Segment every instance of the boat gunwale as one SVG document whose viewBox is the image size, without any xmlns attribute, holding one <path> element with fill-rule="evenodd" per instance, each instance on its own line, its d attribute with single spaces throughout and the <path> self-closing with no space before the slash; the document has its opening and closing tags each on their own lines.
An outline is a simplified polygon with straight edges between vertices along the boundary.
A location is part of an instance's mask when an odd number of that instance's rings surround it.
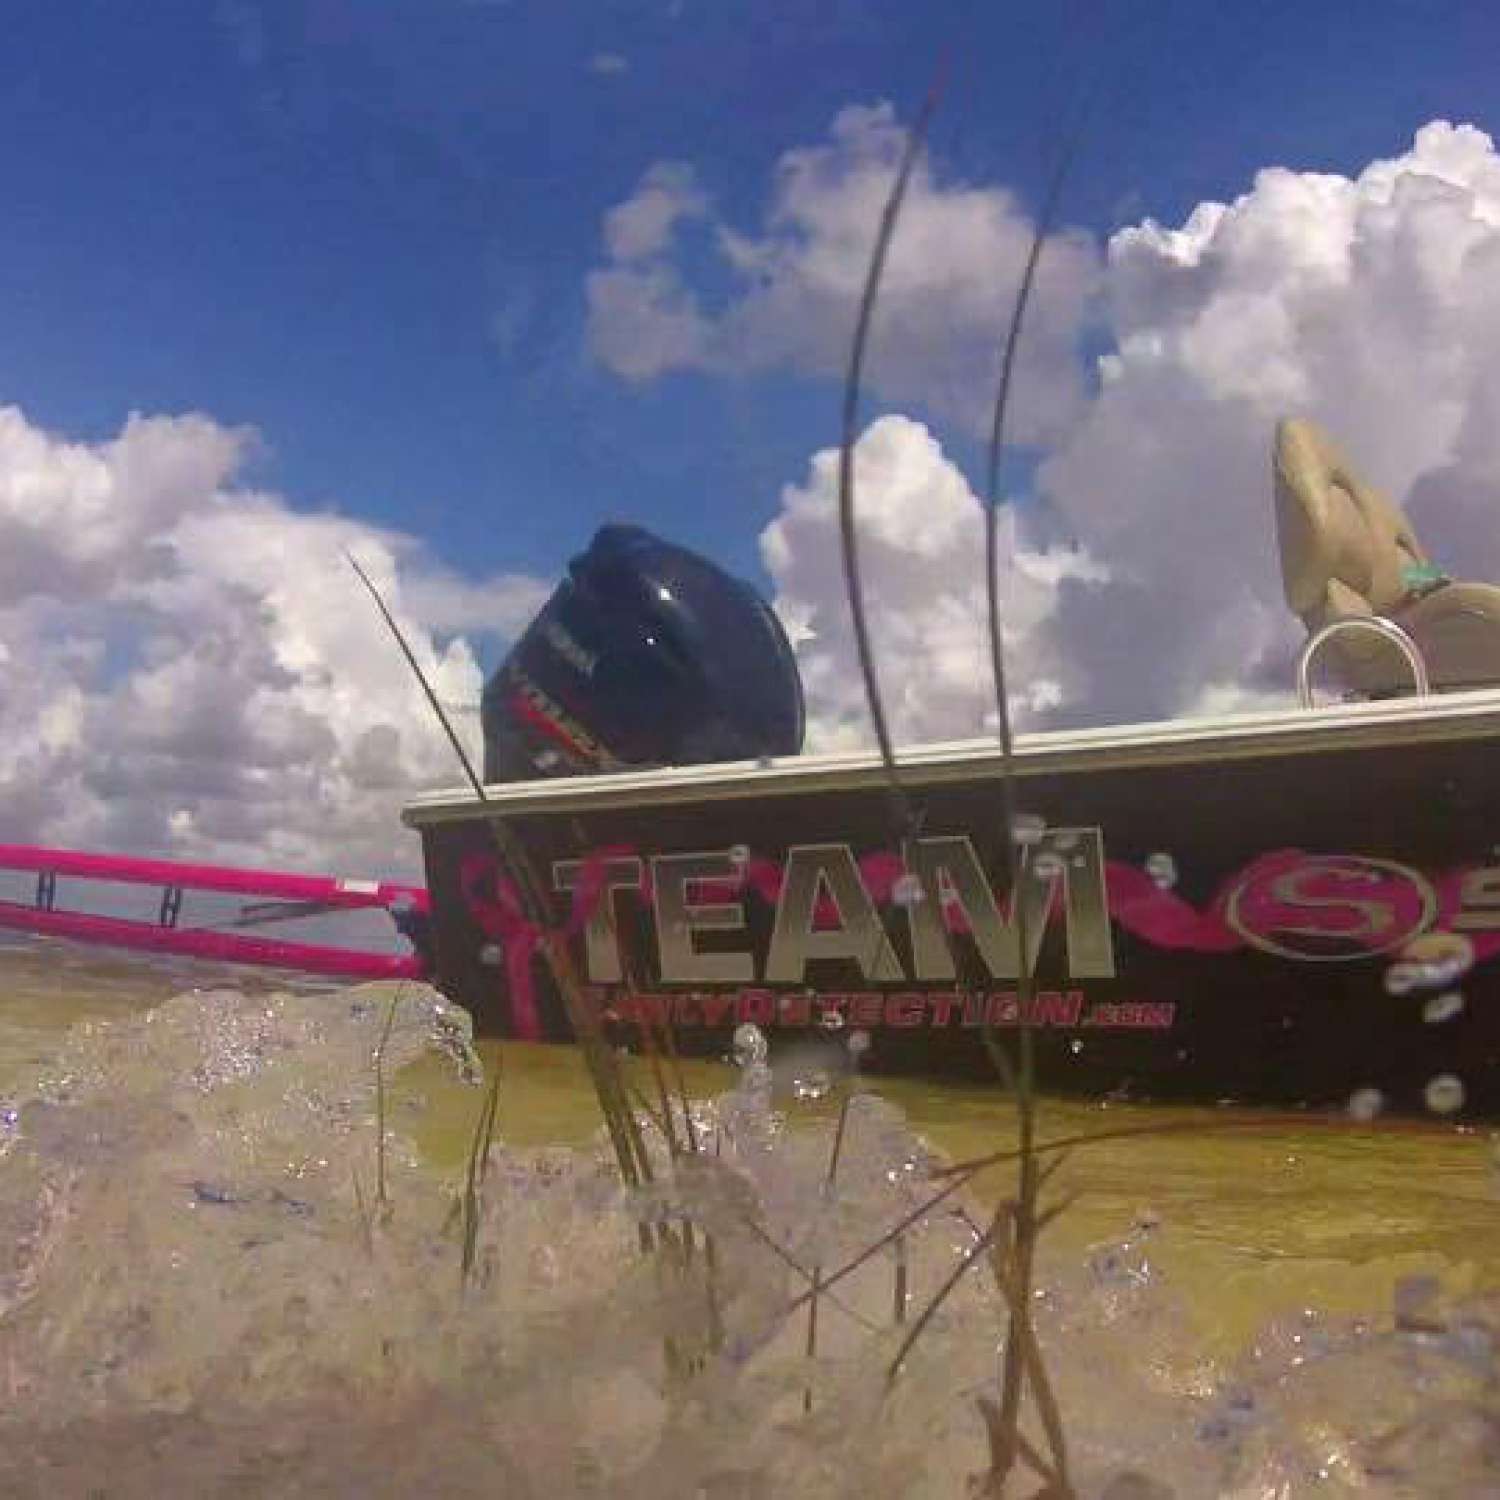
<svg viewBox="0 0 1500 1500">
<path fill-rule="evenodd" d="M 1147 768 L 1212 758 L 1221 761 L 1313 754 L 1340 748 L 1366 748 L 1500 737 L 1500 687 L 1467 692 L 1232 715 L 1040 732 L 1016 737 L 1014 763 L 1020 776 Z M 541 815 L 874 789 L 885 784 L 885 771 L 875 750 L 784 757 L 765 761 L 660 768 L 487 786 L 483 802 L 469 789 L 434 791 L 407 802 L 400 815 L 404 824 L 417 830 L 491 813 Z M 1004 756 L 993 737 L 906 747 L 896 754 L 904 779 L 912 786 L 936 786 L 1000 775 Z"/>
</svg>

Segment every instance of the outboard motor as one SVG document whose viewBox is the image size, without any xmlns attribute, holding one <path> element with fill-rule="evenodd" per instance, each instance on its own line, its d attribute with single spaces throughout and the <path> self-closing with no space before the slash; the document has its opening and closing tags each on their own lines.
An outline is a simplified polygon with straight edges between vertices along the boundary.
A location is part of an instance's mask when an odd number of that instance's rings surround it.
<svg viewBox="0 0 1500 1500">
<path fill-rule="evenodd" d="M 751 588 L 704 559 L 633 525 L 603 526 L 491 679 L 483 695 L 484 780 L 492 783 L 594 773 L 636 767 L 695 764 L 797 754 L 804 743 L 804 699 L 792 648 L 774 612 Z"/>
</svg>

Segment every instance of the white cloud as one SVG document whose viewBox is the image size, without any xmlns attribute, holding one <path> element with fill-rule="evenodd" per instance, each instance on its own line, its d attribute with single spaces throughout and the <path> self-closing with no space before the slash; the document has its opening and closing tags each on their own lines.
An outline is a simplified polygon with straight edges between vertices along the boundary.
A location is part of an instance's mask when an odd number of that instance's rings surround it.
<svg viewBox="0 0 1500 1500">
<path fill-rule="evenodd" d="M 1227 702 L 1294 701 L 1290 661 L 1302 634 L 1282 599 L 1273 523 L 1270 454 L 1274 423 L 1283 414 L 1307 415 L 1329 426 L 1367 478 L 1407 504 L 1429 549 L 1460 575 L 1500 580 L 1500 158 L 1481 131 L 1436 122 L 1421 130 L 1406 155 L 1372 163 L 1355 178 L 1269 168 L 1233 204 L 1203 204 L 1175 231 L 1149 222 L 1117 234 L 1109 246 L 1108 298 L 1119 349 L 1105 361 L 1103 386 L 1087 417 L 1041 471 L 1041 482 L 1082 538 L 1116 575 L 1111 588 L 1065 600 L 1057 624 L 1060 652 L 1083 673 L 1088 719 L 1135 718 Z"/>
<path fill-rule="evenodd" d="M 876 229 L 906 137 L 888 105 L 840 111 L 826 143 L 787 151 L 777 164 L 769 205 L 759 232 L 745 233 L 722 220 L 684 163 L 658 163 L 604 222 L 608 264 L 588 278 L 589 332 L 595 356 L 620 375 L 639 380 L 686 368 L 730 374 L 783 369 L 828 376 L 843 370 Z M 914 402 L 978 428 L 988 421 L 1001 331 L 1030 246 L 1034 224 L 1008 190 L 940 181 L 925 158 L 917 164 L 888 261 L 869 365 L 869 387 L 889 400 Z M 1027 442 L 1062 432 L 1083 396 L 1075 345 L 1098 269 L 1096 251 L 1083 236 L 1055 235 L 1040 275 L 1023 348 L 1014 432 Z M 717 309 L 706 305 L 685 273 L 685 227 L 707 228 L 712 255 L 732 291 Z"/>
<path fill-rule="evenodd" d="M 12 603 L 36 594 L 73 599 L 91 597 L 111 578 L 146 576 L 164 561 L 150 543 L 226 478 L 248 446 L 248 434 L 227 430 L 199 416 L 147 421 L 132 416 L 116 439 L 96 446 L 61 444 L 30 424 L 16 407 L 0 407 L 0 601 Z"/>
<path fill-rule="evenodd" d="M 605 244 L 612 261 L 626 264 L 649 260 L 668 250 L 679 223 L 706 217 L 709 203 L 697 185 L 691 164 L 660 161 L 648 170 L 634 194 L 609 212 L 604 223 Z"/>
<path fill-rule="evenodd" d="M 513 637 L 526 625 L 549 596 L 554 585 L 529 575 L 505 572 L 480 581 L 467 580 L 445 571 L 414 571 L 403 580 L 404 597 L 413 613 L 428 629 L 442 633 L 487 632 Z"/>
<path fill-rule="evenodd" d="M 1406 504 L 1428 548 L 1458 576 L 1500 581 L 1500 158 L 1483 132 L 1436 122 L 1419 131 L 1410 151 L 1349 177 L 1269 168 L 1233 203 L 1201 203 L 1177 229 L 1147 221 L 1110 240 L 1104 289 L 1116 349 L 1102 361 L 1099 393 L 1038 471 L 1045 515 L 1060 515 L 1107 575 L 1053 576 L 1066 551 L 1036 556 L 1042 527 L 1024 536 L 1010 607 L 1016 687 L 1038 723 L 1093 723 L 1293 705 L 1293 661 L 1303 631 L 1284 603 L 1277 560 L 1270 461 L 1275 420 L 1305 414 L 1329 426 L 1367 478 Z M 871 611 L 902 738 L 931 740 L 974 731 L 987 677 L 974 623 L 980 616 L 976 501 L 929 437 L 910 423 L 880 422 L 861 440 L 870 472 L 860 496 L 871 538 Z M 820 734 L 837 741 L 867 740 L 830 516 L 834 455 L 818 454 L 806 485 L 790 489 L 762 544 L 788 619 L 817 633 L 801 646 Z M 849 247 L 847 273 L 855 276 L 862 258 Z"/>
<path fill-rule="evenodd" d="M 629 60 L 621 54 L 603 51 L 595 53 L 590 57 L 588 67 L 593 73 L 603 76 L 617 76 L 628 72 L 630 67 Z"/>
<path fill-rule="evenodd" d="M 344 516 L 298 512 L 273 495 L 236 488 L 233 479 L 250 440 L 201 416 L 131 419 L 117 439 L 97 444 L 73 443 L 40 430 L 12 406 L 0 411 L 0 782 L 8 788 L 0 816 L 3 838 L 338 870 L 415 870 L 416 843 L 397 821 L 401 802 L 415 790 L 458 780 L 451 753 L 344 554 L 351 551 L 369 569 L 445 699 L 473 700 L 480 690 L 480 671 L 462 631 L 514 631 L 546 593 L 543 584 L 515 574 L 475 583 L 438 567 L 415 540 Z"/>
<path fill-rule="evenodd" d="M 910 743 L 994 732 L 995 714 L 987 631 L 982 504 L 926 428 L 904 416 L 887 416 L 873 423 L 855 446 L 855 471 L 861 571 L 885 704 L 897 742 Z M 776 584 L 776 607 L 794 627 L 809 706 L 809 749 L 837 749 L 868 743 L 870 731 L 842 574 L 837 506 L 839 452 L 832 448 L 814 455 L 805 483 L 784 489 L 781 512 L 761 536 L 762 557 Z M 1060 549 L 1043 552 L 1014 548 L 1013 511 L 1002 514 L 1002 597 L 1005 607 L 1007 659 L 1017 720 L 1024 725 L 1072 696 L 1069 669 L 1051 647 L 1047 626 L 1064 591 L 1097 588 L 1104 573 L 1084 555 Z"/>
</svg>

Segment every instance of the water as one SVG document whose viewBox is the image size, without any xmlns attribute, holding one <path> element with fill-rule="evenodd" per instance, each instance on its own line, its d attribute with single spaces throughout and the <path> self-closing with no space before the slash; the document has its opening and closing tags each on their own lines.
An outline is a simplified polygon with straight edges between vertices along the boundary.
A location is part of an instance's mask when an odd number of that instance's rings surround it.
<svg viewBox="0 0 1500 1500">
<path fill-rule="evenodd" d="M 690 1067 L 695 1123 L 712 1150 L 654 1190 L 627 1195 L 613 1173 L 579 1058 L 570 1048 L 482 1047 L 502 1086 L 468 1285 L 462 1283 L 462 1181 L 480 1100 L 461 1014 L 410 986 L 391 1015 L 391 990 L 299 987 L 20 942 L 0 952 L 0 1490 L 12 1495 L 963 1496 L 986 1451 L 976 1398 L 993 1387 L 1004 1310 L 991 1283 L 970 1275 L 885 1384 L 904 1335 L 895 1320 L 904 1285 L 906 1328 L 971 1247 L 1007 1180 L 997 1172 L 879 1253 L 820 1305 L 817 1355 L 806 1358 L 807 1308 L 786 1315 L 814 1265 L 828 1274 L 924 1201 L 933 1164 L 1009 1144 L 1013 1119 L 992 1092 L 911 1082 L 885 1084 L 851 1103 L 833 1192 L 825 1184 L 842 1090 L 816 1071 L 768 1070 L 748 1037 L 742 1067 Z M 1036 1312 L 1081 1495 L 1288 1497 L 1300 1495 L 1480 1496 L 1500 1493 L 1496 1160 L 1487 1131 L 1442 1124 L 1048 1102 L 1043 1136 L 1163 1124 L 1177 1132 L 1081 1148 L 1059 1170 L 1053 1190 L 1077 1197 L 1044 1239 Z M 668 1273 L 638 1250 L 640 1220 L 714 1234 L 717 1275 L 710 1298 L 702 1261 Z M 371 1063 L 389 1021 L 381 1103 Z"/>
</svg>

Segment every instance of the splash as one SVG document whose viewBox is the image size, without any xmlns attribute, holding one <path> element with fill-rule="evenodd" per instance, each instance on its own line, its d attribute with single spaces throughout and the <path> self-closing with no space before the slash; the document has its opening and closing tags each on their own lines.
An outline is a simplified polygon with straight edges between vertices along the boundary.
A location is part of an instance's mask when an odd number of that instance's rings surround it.
<svg viewBox="0 0 1500 1500">
<path fill-rule="evenodd" d="M 406 1495 L 806 1497 L 964 1495 L 983 1463 L 984 1433 L 975 1398 L 994 1392 L 1004 1305 L 982 1273 L 963 1278 L 888 1380 L 909 1326 L 977 1240 L 976 1208 L 953 1198 L 929 1209 L 933 1155 L 892 1104 L 852 1083 L 837 1170 L 830 1174 L 833 1085 L 778 1091 L 762 1048 L 745 1035 L 738 1086 L 721 1097 L 673 1104 L 703 1149 L 674 1160 L 655 1113 L 644 1116 L 657 1170 L 647 1188 L 623 1191 L 604 1147 L 524 1149 L 497 1141 L 488 1158 L 471 1276 L 460 1279 L 460 1181 L 424 1161 L 411 1143 L 424 1100 L 376 1084 L 435 1053 L 481 1104 L 467 1017 L 422 986 L 310 995 L 194 991 L 135 1017 L 77 1027 L 52 1060 L 14 1081 L 0 1112 L 0 1489 L 7 1494 Z M 1495 1404 L 1500 1305 L 1445 1303 L 1436 1284 L 1410 1283 L 1382 1316 L 1337 1323 L 1314 1312 L 1273 1327 L 1232 1367 L 1206 1358 L 1154 1255 L 1172 1226 L 1149 1213 L 1083 1257 L 1043 1264 L 1037 1320 L 1066 1421 L 1079 1496 L 1482 1495 L 1500 1483 L 1500 1411 Z M 675 1266 L 641 1252 L 642 1228 L 691 1227 L 697 1258 Z M 824 1269 L 816 1351 L 807 1355 L 807 1269 Z M 835 1283 L 832 1275 L 909 1218 L 908 1229 Z"/>
</svg>

